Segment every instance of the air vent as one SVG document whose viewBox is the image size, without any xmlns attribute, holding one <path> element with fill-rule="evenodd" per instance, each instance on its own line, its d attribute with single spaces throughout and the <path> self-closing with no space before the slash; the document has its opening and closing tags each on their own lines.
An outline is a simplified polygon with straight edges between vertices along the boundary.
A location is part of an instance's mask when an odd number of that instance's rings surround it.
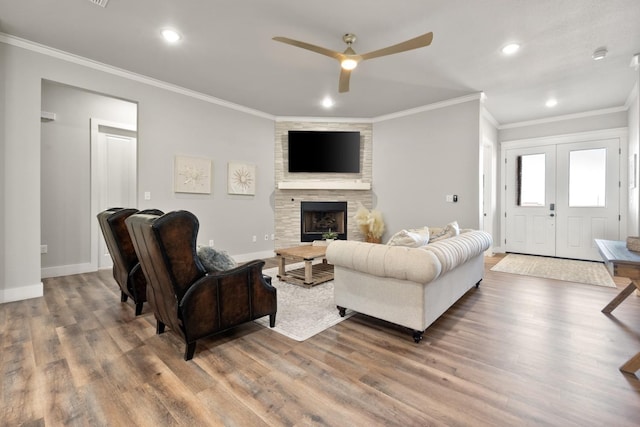
<svg viewBox="0 0 640 427">
<path fill-rule="evenodd" d="M 104 8 L 106 7 L 109 0 L 89 0 L 90 2 L 95 4 Z"/>
</svg>

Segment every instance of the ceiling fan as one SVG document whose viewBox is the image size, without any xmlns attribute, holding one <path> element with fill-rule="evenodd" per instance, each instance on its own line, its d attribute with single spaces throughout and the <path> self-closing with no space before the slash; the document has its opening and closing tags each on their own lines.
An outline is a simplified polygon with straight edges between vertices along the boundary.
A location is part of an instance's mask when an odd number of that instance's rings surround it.
<svg viewBox="0 0 640 427">
<path fill-rule="evenodd" d="M 273 40 L 288 44 L 315 52 L 338 60 L 341 65 L 341 69 L 339 81 L 339 93 L 349 92 L 349 83 L 351 72 L 362 61 L 379 57 L 398 53 L 427 46 L 431 44 L 434 34 L 430 32 L 391 46 L 360 55 L 355 52 L 351 46 L 356 40 L 356 35 L 348 33 L 341 38 L 347 45 L 346 50 L 342 53 L 311 44 L 284 37 L 273 37 Z"/>
</svg>

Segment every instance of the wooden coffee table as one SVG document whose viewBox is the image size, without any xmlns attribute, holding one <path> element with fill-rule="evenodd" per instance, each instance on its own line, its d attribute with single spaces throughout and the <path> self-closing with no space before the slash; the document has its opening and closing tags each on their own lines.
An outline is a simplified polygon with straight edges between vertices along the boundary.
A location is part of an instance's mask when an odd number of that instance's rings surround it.
<svg viewBox="0 0 640 427">
<path fill-rule="evenodd" d="M 327 263 L 325 258 L 326 252 L 326 246 L 303 245 L 289 248 L 278 249 L 275 251 L 277 256 L 279 269 L 277 277 L 281 280 L 290 283 L 310 287 L 332 280 L 334 279 L 333 269 L 333 265 Z M 304 267 L 289 270 L 285 270 L 285 260 L 288 259 L 295 262 L 304 261 Z M 313 261 L 322 257 L 322 263 L 313 264 Z"/>
</svg>

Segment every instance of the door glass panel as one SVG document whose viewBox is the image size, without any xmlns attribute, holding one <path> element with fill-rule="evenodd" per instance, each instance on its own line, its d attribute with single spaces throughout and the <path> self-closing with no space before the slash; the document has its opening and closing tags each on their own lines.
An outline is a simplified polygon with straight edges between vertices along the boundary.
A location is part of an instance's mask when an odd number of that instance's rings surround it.
<svg viewBox="0 0 640 427">
<path fill-rule="evenodd" d="M 606 148 L 572 151 L 569 154 L 569 207 L 605 207 L 606 165 Z"/>
<path fill-rule="evenodd" d="M 539 154 L 517 156 L 517 206 L 534 206 L 536 207 L 545 206 L 545 153 Z"/>
</svg>

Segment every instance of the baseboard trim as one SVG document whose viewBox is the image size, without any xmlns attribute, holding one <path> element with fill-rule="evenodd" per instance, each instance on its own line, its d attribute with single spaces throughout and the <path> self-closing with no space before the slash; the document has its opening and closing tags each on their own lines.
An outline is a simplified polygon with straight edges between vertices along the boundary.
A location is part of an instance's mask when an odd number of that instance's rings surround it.
<svg viewBox="0 0 640 427">
<path fill-rule="evenodd" d="M 43 268 L 41 270 L 41 278 L 47 278 L 56 277 L 93 272 L 97 269 L 90 263 L 83 263 L 81 264 L 67 265 L 51 267 Z"/>
<path fill-rule="evenodd" d="M 41 297 L 43 296 L 43 283 L 41 282 L 38 284 L 17 288 L 12 288 L 0 290 L 0 303 L 6 303 Z"/>
<path fill-rule="evenodd" d="M 235 261 L 240 262 L 245 262 L 254 260 L 258 259 L 262 260 L 263 259 L 275 257 L 275 253 L 272 249 L 267 251 L 256 252 L 250 253 L 233 255 L 232 257 Z"/>
</svg>

